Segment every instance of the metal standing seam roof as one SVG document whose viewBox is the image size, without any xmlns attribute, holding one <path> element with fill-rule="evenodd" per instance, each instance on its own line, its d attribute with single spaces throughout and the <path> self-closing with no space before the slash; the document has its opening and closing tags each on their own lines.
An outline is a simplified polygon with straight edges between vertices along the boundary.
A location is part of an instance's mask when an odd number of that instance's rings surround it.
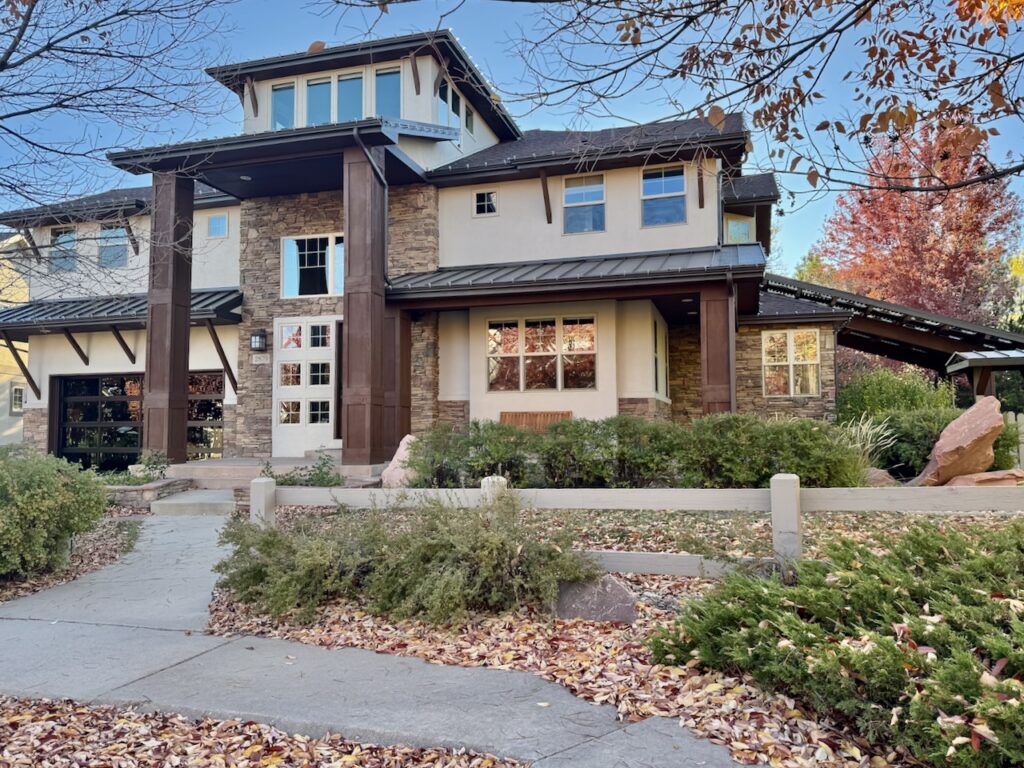
<svg viewBox="0 0 1024 768">
<path fill-rule="evenodd" d="M 0 331 L 5 331 L 18 338 L 26 337 L 28 331 L 40 332 L 116 324 L 120 325 L 145 324 L 148 302 L 146 294 L 128 294 L 126 295 L 43 300 L 32 301 L 0 311 Z M 242 303 L 242 292 L 234 288 L 192 291 L 191 316 L 193 320 L 214 320 L 223 323 L 237 323 L 241 318 L 232 312 Z"/>
<path fill-rule="evenodd" d="M 388 291 L 391 296 L 432 294 L 437 292 L 488 290 L 503 287 L 529 288 L 545 285 L 554 285 L 569 288 L 616 281 L 647 282 L 660 278 L 739 269 L 757 270 L 764 267 L 764 253 L 759 243 L 715 248 L 569 259 L 536 260 L 457 267 L 445 267 L 430 272 L 406 274 L 392 279 Z"/>
<path fill-rule="evenodd" d="M 957 352 L 952 354 L 947 362 L 947 372 L 953 373 L 970 368 L 981 368 L 1002 369 L 1024 367 L 1024 348 L 1008 350 L 988 350 Z"/>
</svg>

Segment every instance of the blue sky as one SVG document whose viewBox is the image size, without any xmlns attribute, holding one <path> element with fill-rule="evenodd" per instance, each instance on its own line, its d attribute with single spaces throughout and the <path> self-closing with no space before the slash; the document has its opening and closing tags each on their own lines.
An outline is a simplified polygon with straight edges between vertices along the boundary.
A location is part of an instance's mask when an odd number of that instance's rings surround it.
<svg viewBox="0 0 1024 768">
<path fill-rule="evenodd" d="M 377 21 L 371 37 L 417 32 L 443 25 L 452 28 L 482 71 L 501 89 L 516 90 L 525 74 L 525 66 L 510 49 L 519 28 L 532 26 L 528 4 L 498 3 L 470 0 L 444 22 L 439 22 L 440 13 L 456 4 L 451 0 L 427 1 L 394 7 L 389 14 Z M 316 39 L 331 45 L 367 39 L 367 21 L 378 15 L 352 12 L 323 15 L 324 6 L 294 5 L 284 14 L 280 0 L 241 0 L 228 8 L 227 29 L 217 44 L 222 50 L 223 61 L 197 62 L 198 67 L 305 50 Z M 821 235 L 822 224 L 833 206 L 833 193 L 813 193 L 806 186 L 795 185 L 796 205 L 786 196 L 782 203 L 783 215 L 776 219 L 780 228 L 774 247 L 778 261 L 773 268 L 788 273 Z M 584 125 L 567 109 L 527 112 L 527 105 L 507 103 L 522 128 L 564 128 L 570 121 L 573 127 L 608 127 L 612 120 L 589 117 Z M 225 91 L 224 113 L 194 133 L 191 126 L 182 125 L 182 132 L 189 131 L 189 137 L 233 135 L 241 129 L 241 109 L 236 98 Z M 662 95 L 640 92 L 617 106 L 617 111 L 639 121 L 657 119 L 671 112 Z M 758 162 L 759 147 L 752 160 Z"/>
</svg>

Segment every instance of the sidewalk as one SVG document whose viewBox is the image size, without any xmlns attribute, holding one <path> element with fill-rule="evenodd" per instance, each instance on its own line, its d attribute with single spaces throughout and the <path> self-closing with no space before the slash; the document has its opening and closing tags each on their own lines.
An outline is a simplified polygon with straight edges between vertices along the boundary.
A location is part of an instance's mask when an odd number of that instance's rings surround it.
<svg viewBox="0 0 1024 768">
<path fill-rule="evenodd" d="M 86 703 L 127 704 L 196 716 L 251 719 L 315 737 L 329 730 L 360 741 L 428 746 L 461 747 L 534 762 L 538 768 L 645 768 L 649 766 L 734 766 L 725 748 L 694 737 L 670 718 L 655 718 L 636 724 L 620 723 L 612 706 L 595 706 L 574 697 L 561 686 L 524 672 L 442 666 L 356 649 L 327 650 L 288 641 L 248 637 L 222 638 L 204 635 L 207 603 L 216 578 L 210 569 L 220 556 L 215 539 L 223 517 L 147 517 L 135 549 L 115 565 L 52 589 L 0 605 L 0 693 L 27 697 L 72 698 Z"/>
</svg>

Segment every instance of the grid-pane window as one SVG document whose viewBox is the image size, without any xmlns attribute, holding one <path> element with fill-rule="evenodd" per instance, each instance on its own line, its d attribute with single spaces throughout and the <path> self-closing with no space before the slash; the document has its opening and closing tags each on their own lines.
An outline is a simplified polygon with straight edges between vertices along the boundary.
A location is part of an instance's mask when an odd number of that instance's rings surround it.
<svg viewBox="0 0 1024 768">
<path fill-rule="evenodd" d="M 763 362 L 764 394 L 769 397 L 807 397 L 820 395 L 820 338 L 817 329 L 766 331 L 762 334 L 762 358 Z"/>
<path fill-rule="evenodd" d="M 275 85 L 271 92 L 271 130 L 291 129 L 295 127 L 295 84 Z"/>
<path fill-rule="evenodd" d="M 309 364 L 309 386 L 327 386 L 331 384 L 331 364 L 328 362 L 314 362 Z"/>
<path fill-rule="evenodd" d="M 592 389 L 596 387 L 596 327 L 593 317 L 543 318 L 489 322 L 487 342 L 488 386 L 490 391 L 518 391 L 564 389 Z"/>
<path fill-rule="evenodd" d="M 337 121 L 342 123 L 361 120 L 363 116 L 363 81 L 362 76 L 339 78 L 337 86 Z"/>
<path fill-rule="evenodd" d="M 23 386 L 12 384 L 10 390 L 10 415 L 22 414 L 24 410 L 25 390 Z"/>
<path fill-rule="evenodd" d="M 280 365 L 280 370 L 279 383 L 281 387 L 298 387 L 302 385 L 301 372 L 301 364 L 294 362 L 287 362 Z"/>
<path fill-rule="evenodd" d="M 331 345 L 331 328 L 330 324 L 310 324 L 309 329 L 310 348 L 329 348 Z"/>
<path fill-rule="evenodd" d="M 330 401 L 326 400 L 316 401 L 309 401 L 308 420 L 310 424 L 326 424 L 330 423 Z"/>
<path fill-rule="evenodd" d="M 303 346 L 303 328 L 301 324 L 286 324 L 281 326 L 280 341 L 280 348 L 285 350 L 292 349 L 301 349 Z"/>
<path fill-rule="evenodd" d="M 98 255 L 98 263 L 101 268 L 123 268 L 128 266 L 128 242 L 127 233 L 124 227 L 117 225 L 101 225 Z"/>
<path fill-rule="evenodd" d="M 279 402 L 278 413 L 278 420 L 281 425 L 296 425 L 301 424 L 301 401 L 295 400 L 283 400 Z"/>
<path fill-rule="evenodd" d="M 283 297 L 314 296 L 318 295 L 341 294 L 343 290 L 344 256 L 344 246 L 342 236 L 324 236 L 298 238 L 284 238 L 282 245 L 282 267 L 281 288 Z"/>
<path fill-rule="evenodd" d="M 323 79 L 306 82 L 306 126 L 324 125 L 331 122 L 331 79 Z"/>
<path fill-rule="evenodd" d="M 77 270 L 77 250 L 76 232 L 74 228 L 58 228 L 51 230 L 50 237 L 51 252 L 48 264 L 50 272 L 64 272 Z"/>
<path fill-rule="evenodd" d="M 401 118 L 401 88 L 400 73 L 397 69 L 387 71 L 378 71 L 375 76 L 375 91 L 376 113 L 377 117 L 392 118 Z"/>
<path fill-rule="evenodd" d="M 642 226 L 655 226 L 684 223 L 686 219 L 685 192 L 685 179 L 683 166 L 643 171 L 642 183 Z"/>
<path fill-rule="evenodd" d="M 497 214 L 497 191 L 483 191 L 481 192 L 476 192 L 474 196 L 474 216 L 489 216 Z"/>
<path fill-rule="evenodd" d="M 564 224 L 563 229 L 566 234 L 600 231 L 605 230 L 604 175 L 592 175 L 590 176 L 567 178 L 565 182 L 563 205 Z"/>
</svg>

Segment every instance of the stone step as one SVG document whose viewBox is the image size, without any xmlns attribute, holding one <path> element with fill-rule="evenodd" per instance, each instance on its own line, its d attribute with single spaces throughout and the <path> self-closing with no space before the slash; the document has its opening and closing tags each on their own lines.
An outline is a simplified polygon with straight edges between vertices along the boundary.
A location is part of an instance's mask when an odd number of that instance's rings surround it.
<svg viewBox="0 0 1024 768">
<path fill-rule="evenodd" d="M 235 509 L 235 500 L 233 491 L 229 489 L 197 489 L 183 492 L 152 502 L 150 508 L 154 515 L 231 515 Z"/>
</svg>

